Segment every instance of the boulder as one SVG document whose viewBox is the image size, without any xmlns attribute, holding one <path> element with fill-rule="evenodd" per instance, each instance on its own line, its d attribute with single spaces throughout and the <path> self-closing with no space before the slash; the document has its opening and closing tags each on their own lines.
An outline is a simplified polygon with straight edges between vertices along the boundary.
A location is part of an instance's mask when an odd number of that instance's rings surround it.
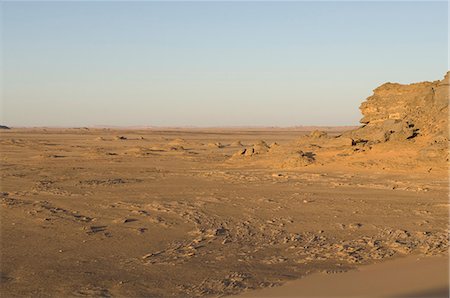
<svg viewBox="0 0 450 298">
<path fill-rule="evenodd" d="M 318 130 L 315 130 L 311 132 L 309 136 L 312 138 L 327 138 L 328 136 L 328 134 L 326 132 Z"/>
</svg>

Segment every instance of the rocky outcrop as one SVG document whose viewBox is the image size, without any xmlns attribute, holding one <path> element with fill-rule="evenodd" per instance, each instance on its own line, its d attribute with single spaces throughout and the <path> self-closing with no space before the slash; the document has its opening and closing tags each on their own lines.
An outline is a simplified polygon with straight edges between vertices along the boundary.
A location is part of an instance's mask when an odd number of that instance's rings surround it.
<svg viewBox="0 0 450 298">
<path fill-rule="evenodd" d="M 236 157 L 245 156 L 247 156 L 246 157 L 259 155 L 267 153 L 271 149 L 278 145 L 269 146 L 265 141 L 261 140 L 255 144 L 250 148 L 245 148 L 240 150 L 232 156 Z"/>
<path fill-rule="evenodd" d="M 449 160 L 448 144 L 449 144 L 448 110 L 449 103 L 450 73 L 447 73 L 444 79 L 440 81 L 415 83 L 407 85 L 392 83 L 386 83 L 375 89 L 373 95 L 369 97 L 361 104 L 360 109 L 363 115 L 361 120 L 362 126 L 356 129 L 348 131 L 338 136 L 329 135 L 325 132 L 316 130 L 307 135 L 303 135 L 295 142 L 288 144 L 268 146 L 265 142 L 260 142 L 249 148 L 245 148 L 234 154 L 232 159 L 243 158 L 247 161 L 258 162 L 267 166 L 286 168 L 296 168 L 313 165 L 330 165 L 338 163 L 360 167 L 375 167 L 383 169 L 393 168 L 398 169 L 425 168 L 429 171 L 437 169 L 445 169 L 445 162 Z"/>
<path fill-rule="evenodd" d="M 363 115 L 361 122 L 364 126 L 346 134 L 356 140 L 365 141 L 373 143 L 392 141 L 405 141 L 417 138 L 428 138 L 431 142 L 448 140 L 448 114 L 449 92 L 449 73 L 447 73 L 444 79 L 440 81 L 415 83 L 414 84 L 404 85 L 396 83 L 387 83 L 382 85 L 374 90 L 374 94 L 361 104 L 360 109 Z"/>
</svg>

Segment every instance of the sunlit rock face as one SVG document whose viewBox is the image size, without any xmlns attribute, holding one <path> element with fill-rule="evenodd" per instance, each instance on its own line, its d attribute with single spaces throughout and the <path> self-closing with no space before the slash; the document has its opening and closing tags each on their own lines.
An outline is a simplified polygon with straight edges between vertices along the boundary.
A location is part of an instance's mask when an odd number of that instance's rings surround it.
<svg viewBox="0 0 450 298">
<path fill-rule="evenodd" d="M 386 83 L 375 89 L 373 95 L 367 98 L 360 107 L 363 116 L 360 127 L 335 135 L 316 130 L 307 135 L 300 136 L 295 142 L 274 146 L 261 142 L 246 148 L 242 148 L 231 157 L 232 161 L 260 163 L 260 165 L 285 168 L 294 168 L 317 165 L 324 165 L 328 166 L 334 163 L 344 162 L 361 167 L 372 167 L 380 169 L 392 168 L 401 169 L 408 168 L 441 169 L 449 159 L 448 145 L 449 141 L 448 115 L 449 93 L 449 72 L 444 79 L 439 81 L 415 83 L 406 85 L 395 83 Z"/>
<path fill-rule="evenodd" d="M 414 83 L 415 84 L 404 85 L 396 83 L 386 83 L 375 89 L 373 95 L 369 97 L 361 104 L 360 109 L 363 115 L 361 122 L 364 126 L 349 133 L 353 138 L 364 140 L 369 142 L 408 141 L 415 139 L 428 140 L 431 142 L 448 142 L 448 114 L 449 92 L 449 73 L 447 73 L 442 81 Z"/>
</svg>

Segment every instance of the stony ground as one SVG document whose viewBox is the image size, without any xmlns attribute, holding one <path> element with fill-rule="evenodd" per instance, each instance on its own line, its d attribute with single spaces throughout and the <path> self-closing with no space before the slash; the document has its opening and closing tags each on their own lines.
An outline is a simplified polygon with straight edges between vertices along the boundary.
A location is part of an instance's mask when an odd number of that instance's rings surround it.
<svg viewBox="0 0 450 298">
<path fill-rule="evenodd" d="M 355 146 L 348 149 L 349 144 L 336 144 L 330 149 L 301 146 L 304 132 L 296 130 L 157 130 L 126 131 L 79 129 L 41 130 L 14 129 L 1 132 L 1 246 L 1 291 L 6 296 L 218 296 L 238 293 L 244 290 L 273 286 L 318 271 L 332 273 L 345 271 L 360 265 L 412 254 L 445 254 L 448 248 L 448 181 L 446 172 L 426 167 L 408 168 L 389 165 L 390 155 L 370 160 L 366 153 L 353 154 Z M 282 163 L 283 152 L 296 152 L 297 162 Z"/>
</svg>

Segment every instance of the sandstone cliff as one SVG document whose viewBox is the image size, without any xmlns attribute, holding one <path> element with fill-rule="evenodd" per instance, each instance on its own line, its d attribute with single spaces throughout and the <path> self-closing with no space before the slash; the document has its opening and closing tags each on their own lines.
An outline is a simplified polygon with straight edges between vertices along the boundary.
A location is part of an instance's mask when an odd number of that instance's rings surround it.
<svg viewBox="0 0 450 298">
<path fill-rule="evenodd" d="M 243 148 L 233 156 L 231 160 L 242 159 L 263 164 L 272 167 L 283 167 L 294 168 L 318 165 L 327 166 L 337 164 L 367 168 L 408 170 L 412 168 L 422 168 L 428 171 L 439 169 L 446 170 L 449 157 L 448 147 L 449 139 L 449 85 L 450 72 L 440 81 L 415 83 L 407 85 L 395 83 L 386 83 L 375 89 L 373 95 L 369 97 L 361 104 L 360 109 L 363 115 L 361 120 L 362 126 L 356 129 L 348 131 L 338 136 L 331 136 L 321 131 L 313 131 L 310 135 L 302 136 L 294 143 L 280 146 L 272 146 L 257 144 L 250 148 Z"/>
<path fill-rule="evenodd" d="M 357 141 L 374 143 L 392 141 L 405 141 L 415 139 L 420 139 L 433 142 L 444 142 L 448 141 L 448 114 L 449 92 L 449 73 L 447 73 L 444 79 L 440 81 L 430 82 L 424 82 L 405 85 L 394 83 L 387 83 L 382 85 L 374 90 L 374 94 L 361 104 L 360 109 L 364 117 L 360 121 L 363 125 L 362 127 L 346 134 Z"/>
</svg>

